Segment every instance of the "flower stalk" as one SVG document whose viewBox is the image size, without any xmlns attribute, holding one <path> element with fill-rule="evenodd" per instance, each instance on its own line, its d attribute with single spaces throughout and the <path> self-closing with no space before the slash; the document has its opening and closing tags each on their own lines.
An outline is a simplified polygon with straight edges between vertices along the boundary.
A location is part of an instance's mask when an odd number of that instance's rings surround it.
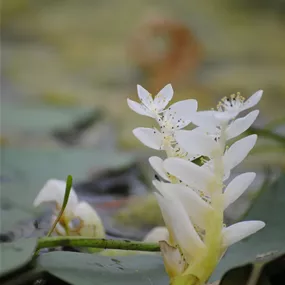
<svg viewBox="0 0 285 285">
<path fill-rule="evenodd" d="M 51 227 L 47 235 L 47 237 L 51 236 L 56 227 L 56 226 L 62 217 L 65 209 L 67 205 L 69 197 L 72 187 L 72 176 L 70 175 L 68 175 L 66 182 L 66 186 L 64 196 L 63 203 L 57 217 L 56 218 Z M 68 234 L 68 228 L 69 227 L 65 226 L 65 229 Z"/>
</svg>

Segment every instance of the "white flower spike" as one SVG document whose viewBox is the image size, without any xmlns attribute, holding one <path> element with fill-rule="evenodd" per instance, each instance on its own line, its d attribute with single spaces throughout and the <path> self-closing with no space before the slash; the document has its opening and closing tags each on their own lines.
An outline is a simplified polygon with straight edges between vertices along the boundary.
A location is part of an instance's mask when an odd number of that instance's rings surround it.
<svg viewBox="0 0 285 285">
<path fill-rule="evenodd" d="M 262 97 L 262 91 L 258 91 L 246 100 L 238 94 L 224 99 L 218 104 L 217 111 L 212 110 L 196 112 L 197 104 L 196 100 L 187 100 L 175 103 L 166 110 L 162 111 L 166 104 L 161 105 L 154 110 L 153 104 L 144 89 L 140 89 L 139 96 L 144 105 L 155 114 L 159 129 L 138 128 L 133 131 L 136 137 L 149 147 L 166 152 L 167 158 L 164 160 L 156 156 L 150 157 L 149 162 L 158 175 L 153 183 L 157 190 L 155 194 L 166 226 L 169 234 L 160 244 L 166 270 L 171 280 L 171 285 L 188 284 L 204 284 L 208 279 L 227 248 L 231 245 L 262 229 L 266 224 L 261 221 L 244 221 L 226 227 L 223 220 L 224 210 L 241 196 L 254 180 L 256 174 L 251 172 L 238 175 L 225 186 L 224 183 L 230 176 L 232 169 L 244 160 L 256 143 L 257 135 L 251 135 L 239 140 L 228 147 L 228 141 L 238 136 L 247 130 L 253 123 L 259 114 L 259 110 L 254 110 L 244 117 L 236 119 L 238 114 L 256 105 Z M 190 131 L 181 129 L 192 121 L 197 127 Z M 197 164 L 197 157 L 201 158 Z"/>
<path fill-rule="evenodd" d="M 78 235 L 90 237 L 103 238 L 105 237 L 105 233 L 104 228 L 102 222 L 100 218 L 96 212 L 88 203 L 84 202 L 79 202 L 76 194 L 73 187 L 70 192 L 69 199 L 63 214 L 59 222 L 56 226 L 56 230 L 57 234 L 62 235 Z M 51 219 L 51 224 L 55 221 L 60 210 L 63 202 L 65 191 L 66 186 L 66 182 L 54 179 L 50 179 L 52 180 L 48 180 L 35 199 L 33 204 L 36 207 L 40 206 L 41 204 L 53 202 L 56 204 L 56 207 L 53 215 Z"/>
</svg>

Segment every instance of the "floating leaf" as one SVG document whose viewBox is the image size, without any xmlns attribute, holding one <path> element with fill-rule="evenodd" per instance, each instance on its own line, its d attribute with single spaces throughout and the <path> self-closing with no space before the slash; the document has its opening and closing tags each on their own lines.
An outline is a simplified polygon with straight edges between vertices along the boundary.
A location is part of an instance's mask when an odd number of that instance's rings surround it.
<svg viewBox="0 0 285 285">
<path fill-rule="evenodd" d="M 168 284 L 169 280 L 164 270 L 163 262 L 161 256 L 149 255 L 142 255 L 115 257 L 111 257 L 88 254 L 81 253 L 61 252 L 52 252 L 40 256 L 37 263 L 49 273 L 73 285 L 92 285 L 96 284 L 113 285 L 163 285 Z"/>
<path fill-rule="evenodd" d="M 29 239 L 22 239 L 16 242 L 8 243 L 1 243 L 0 246 L 1 261 L 0 272 L 0 276 L 1 278 L 5 275 L 10 273 L 15 270 L 19 269 L 24 266 L 28 264 L 31 260 L 35 249 L 37 244 L 37 239 L 35 238 L 31 238 Z"/>
<path fill-rule="evenodd" d="M 2 133 L 13 132 L 13 131 L 23 133 L 21 132 L 36 133 L 34 132 L 42 133 L 46 133 L 56 128 L 64 128 L 68 126 L 81 117 L 84 117 L 85 115 L 96 111 L 89 107 L 63 107 L 47 106 L 40 104 L 37 105 L 33 104 L 19 104 L 5 103 L 2 107 L 1 114 L 2 122 L 1 120 Z"/>
</svg>

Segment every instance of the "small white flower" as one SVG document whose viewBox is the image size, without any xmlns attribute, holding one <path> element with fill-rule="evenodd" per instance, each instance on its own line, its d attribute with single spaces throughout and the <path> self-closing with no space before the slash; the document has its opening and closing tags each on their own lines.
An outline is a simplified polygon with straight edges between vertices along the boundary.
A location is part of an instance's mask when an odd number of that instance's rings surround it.
<svg viewBox="0 0 285 285">
<path fill-rule="evenodd" d="M 145 115 L 154 118 L 159 126 L 159 128 L 137 128 L 133 130 L 134 135 L 144 144 L 149 147 L 157 150 L 176 151 L 178 150 L 177 144 L 174 138 L 174 132 L 190 124 L 193 117 L 197 109 L 197 101 L 191 99 L 178 102 L 173 104 L 165 110 L 165 108 L 172 98 L 173 94 L 172 86 L 168 83 L 158 94 L 153 100 L 152 97 L 147 90 L 138 85 L 138 95 L 142 103 L 138 103 L 129 99 L 127 100 L 130 108 L 134 111 L 142 115 Z"/>
<path fill-rule="evenodd" d="M 180 140 L 184 140 L 186 142 L 182 142 L 183 145 L 191 139 L 191 135 L 193 136 L 198 133 L 201 134 L 205 134 L 209 137 L 216 141 L 220 138 L 221 134 L 221 127 L 217 126 L 214 120 L 209 116 L 209 119 L 206 115 L 206 119 L 204 123 L 200 124 L 200 126 L 190 131 L 183 130 L 181 131 L 177 131 L 175 135 L 176 141 L 177 139 L 180 145 Z M 225 131 L 225 137 L 226 141 L 238 136 L 247 130 L 254 122 L 259 114 L 259 110 L 254 110 L 245 116 L 232 121 L 226 126 Z M 179 134 L 183 131 L 183 135 Z M 180 138 L 178 139 L 178 135 Z M 196 113 L 199 114 L 200 112 Z"/>
<path fill-rule="evenodd" d="M 44 203 L 51 203 L 51 202 L 55 203 L 56 209 L 58 211 L 60 210 L 64 200 L 66 182 L 64 181 L 53 179 L 49 179 L 45 184 L 35 199 L 33 203 L 34 206 L 37 207 Z M 73 216 L 72 212 L 75 207 L 78 203 L 78 199 L 76 194 L 73 188 L 72 188 L 70 192 L 69 199 L 65 209 L 64 215 L 69 218 Z"/>
<path fill-rule="evenodd" d="M 245 98 L 240 95 L 240 93 L 237 93 L 237 95 L 234 94 L 229 97 L 231 98 L 225 97 L 224 97 L 218 105 L 217 107 L 218 111 L 231 113 L 235 114 L 234 116 L 243 111 L 253 107 L 254 106 L 259 102 L 262 96 L 263 91 L 261 90 L 260 90 L 255 93 L 249 98 L 245 101 Z"/>
<path fill-rule="evenodd" d="M 182 130 L 176 133 L 176 140 L 185 150 L 189 152 L 191 151 L 199 155 L 208 156 L 206 157 L 213 158 L 221 148 L 217 138 L 216 140 L 211 136 L 207 135 L 204 133 L 198 133 L 200 132 Z M 229 172 L 237 165 L 244 160 L 254 146 L 257 139 L 257 135 L 250 135 L 232 144 L 230 148 L 226 150 L 223 156 L 224 162 L 224 175 Z M 211 160 L 205 166 L 211 167 Z M 170 171 L 167 168 L 166 171 Z"/>
<path fill-rule="evenodd" d="M 133 130 L 133 133 L 142 143 L 151 148 L 159 150 L 165 150 L 166 146 L 168 147 L 175 146 L 176 142 L 174 138 L 174 133 L 178 130 L 186 126 L 191 123 L 191 119 L 196 111 L 197 107 L 197 101 L 190 99 L 175 103 L 161 114 L 157 116 L 157 121 L 161 130 L 157 130 L 156 128 L 144 128 L 140 127 Z"/>
<path fill-rule="evenodd" d="M 172 98 L 173 96 L 173 90 L 171 84 L 168 84 L 156 95 L 154 99 L 152 97 L 150 93 L 140 85 L 137 85 L 137 89 L 139 98 L 141 101 L 141 103 L 138 103 L 132 100 L 128 99 L 127 100 L 129 106 L 132 110 L 141 115 L 150 116 L 148 117 L 156 118 L 158 114 L 162 112 Z"/>
<path fill-rule="evenodd" d="M 78 198 L 73 188 L 72 188 L 70 192 L 69 199 L 63 214 L 59 222 L 56 226 L 56 232 L 60 235 L 79 235 L 84 236 L 101 238 L 105 237 L 105 233 L 103 225 L 101 220 L 96 211 L 87 203 L 83 201 L 79 202 Z M 55 211 L 51 219 L 51 224 L 55 221 L 63 203 L 64 196 L 65 194 L 66 182 L 54 179 L 50 179 L 52 180 L 48 180 L 35 199 L 33 205 L 37 207 L 45 203 L 55 203 L 56 207 Z"/>
<path fill-rule="evenodd" d="M 218 111 L 210 110 L 212 111 L 203 111 L 197 112 L 195 116 L 193 117 L 192 122 L 196 125 L 202 128 L 210 133 L 216 132 L 216 128 L 221 126 L 223 124 L 227 124 L 236 117 L 239 113 L 252 107 L 256 105 L 260 100 L 264 91 L 260 90 L 255 93 L 247 100 L 244 103 L 244 98 L 239 95 L 232 95 L 230 98 L 224 97 L 217 107 Z M 244 119 L 249 121 L 247 122 L 242 122 L 242 129 L 244 128 L 246 129 L 253 123 L 256 118 L 258 114 L 254 113 L 248 118 Z M 241 123 L 237 123 L 239 126 L 232 126 L 235 128 L 241 128 Z M 238 135 L 231 135 L 231 138 Z M 240 131 L 235 131 L 240 134 Z"/>
</svg>

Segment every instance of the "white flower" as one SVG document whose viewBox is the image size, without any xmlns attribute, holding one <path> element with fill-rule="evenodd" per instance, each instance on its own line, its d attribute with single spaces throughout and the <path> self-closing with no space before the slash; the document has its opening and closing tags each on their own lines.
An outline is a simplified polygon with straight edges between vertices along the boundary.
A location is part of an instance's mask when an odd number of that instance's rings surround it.
<svg viewBox="0 0 285 285">
<path fill-rule="evenodd" d="M 224 97 L 217 107 L 218 111 L 210 110 L 212 111 L 203 111 L 197 112 L 195 116 L 193 117 L 192 122 L 196 125 L 211 133 L 216 131 L 216 128 L 220 126 L 224 123 L 228 123 L 236 117 L 239 113 L 252 107 L 256 105 L 260 100 L 264 91 L 260 90 L 255 93 L 247 100 L 244 103 L 244 98 L 239 95 L 232 95 L 230 98 Z M 230 130 L 235 134 L 229 134 L 229 137 L 234 137 L 240 134 L 248 128 L 254 121 L 259 113 L 253 113 L 248 117 L 244 117 L 245 121 L 240 121 L 231 127 L 238 129 L 239 130 Z"/>
<path fill-rule="evenodd" d="M 203 155 L 212 158 L 216 155 L 220 148 L 219 138 L 207 134 L 202 132 L 198 132 L 194 130 L 192 131 L 182 130 L 176 133 L 175 137 L 177 141 L 188 153 L 191 152 L 197 155 Z M 240 163 L 248 154 L 255 144 L 257 139 L 257 135 L 251 135 L 234 143 L 224 154 L 225 160 L 234 159 L 240 158 L 238 163 Z M 228 161 L 226 165 L 226 170 L 230 170 L 234 167 L 231 162 L 231 167 Z M 224 132 L 227 133 L 227 128 Z"/>
<path fill-rule="evenodd" d="M 92 237 L 101 238 L 105 237 L 105 233 L 103 225 L 101 220 L 96 211 L 87 203 L 83 201 L 79 202 L 78 198 L 73 188 L 72 188 L 70 192 L 69 199 L 63 214 L 59 222 L 56 226 L 56 232 L 60 235 L 78 235 Z M 55 211 L 51 219 L 52 224 L 55 221 L 63 203 L 64 196 L 65 194 L 66 182 L 54 179 L 50 179 L 52 180 L 48 180 L 35 199 L 33 204 L 36 207 L 40 206 L 41 204 L 53 202 L 56 206 Z"/>
<path fill-rule="evenodd" d="M 129 107 L 138 114 L 149 116 L 155 119 L 159 127 L 158 128 L 137 128 L 133 130 L 134 135 L 144 144 L 150 148 L 169 151 L 178 146 L 174 138 L 174 132 L 188 125 L 191 121 L 197 109 L 197 101 L 191 99 L 178 102 L 172 105 L 165 110 L 164 109 L 172 98 L 173 94 L 172 86 L 168 83 L 158 94 L 153 100 L 152 97 L 147 90 L 138 85 L 138 95 L 142 103 L 140 103 L 127 99 Z"/>
<path fill-rule="evenodd" d="M 209 161 L 202 166 L 199 166 L 192 162 L 183 159 L 177 158 L 169 158 L 163 161 L 162 167 L 165 171 L 169 173 L 194 189 L 201 190 L 207 192 L 208 184 L 215 180 L 213 165 L 214 165 L 213 160 Z M 228 177 L 232 169 L 244 160 L 255 144 L 257 139 L 257 135 L 250 135 L 234 143 L 229 149 L 225 151 L 224 155 L 222 156 L 224 176 L 224 180 Z M 203 134 L 204 143 L 200 139 L 200 134 L 196 140 L 189 141 L 189 145 L 193 147 L 193 149 L 201 154 L 211 157 L 216 149 L 211 145 L 215 142 L 209 138 L 209 145 L 205 142 L 207 137 Z M 209 149 L 206 149 L 208 145 Z"/>
<path fill-rule="evenodd" d="M 217 107 L 218 111 L 220 111 L 237 114 L 254 106 L 259 102 L 262 96 L 263 91 L 261 90 L 260 90 L 255 93 L 249 98 L 245 101 L 245 98 L 240 95 L 239 93 L 236 95 L 234 94 L 229 97 L 231 98 L 225 97 L 224 97 L 218 105 Z"/>
<path fill-rule="evenodd" d="M 158 114 L 162 112 L 172 98 L 173 96 L 173 90 L 171 84 L 168 84 L 156 95 L 154 99 L 152 97 L 150 93 L 140 85 L 137 85 L 137 90 L 139 98 L 141 101 L 141 103 L 138 103 L 130 99 L 127 99 L 128 104 L 131 109 L 137 113 L 141 115 L 150 116 L 148 117 L 156 118 Z"/>
<path fill-rule="evenodd" d="M 33 204 L 36 208 L 37 207 L 44 203 L 54 202 L 56 207 L 57 212 L 58 211 L 60 210 L 63 203 L 65 192 L 66 182 L 64 181 L 53 179 L 49 179 L 45 184 L 35 199 Z M 64 212 L 64 216 L 69 218 L 73 216 L 73 211 L 76 206 L 78 203 L 78 199 L 76 194 L 73 188 L 72 188 L 70 192 L 69 199 Z"/>
<path fill-rule="evenodd" d="M 133 133 L 142 143 L 151 148 L 159 150 L 160 149 L 165 149 L 165 146 L 175 145 L 174 132 L 186 126 L 191 123 L 191 119 L 196 111 L 197 107 L 197 101 L 190 99 L 175 103 L 172 105 L 160 115 L 157 116 L 157 121 L 159 125 L 160 129 L 152 128 L 144 128 L 140 127 L 133 130 Z"/>
</svg>

